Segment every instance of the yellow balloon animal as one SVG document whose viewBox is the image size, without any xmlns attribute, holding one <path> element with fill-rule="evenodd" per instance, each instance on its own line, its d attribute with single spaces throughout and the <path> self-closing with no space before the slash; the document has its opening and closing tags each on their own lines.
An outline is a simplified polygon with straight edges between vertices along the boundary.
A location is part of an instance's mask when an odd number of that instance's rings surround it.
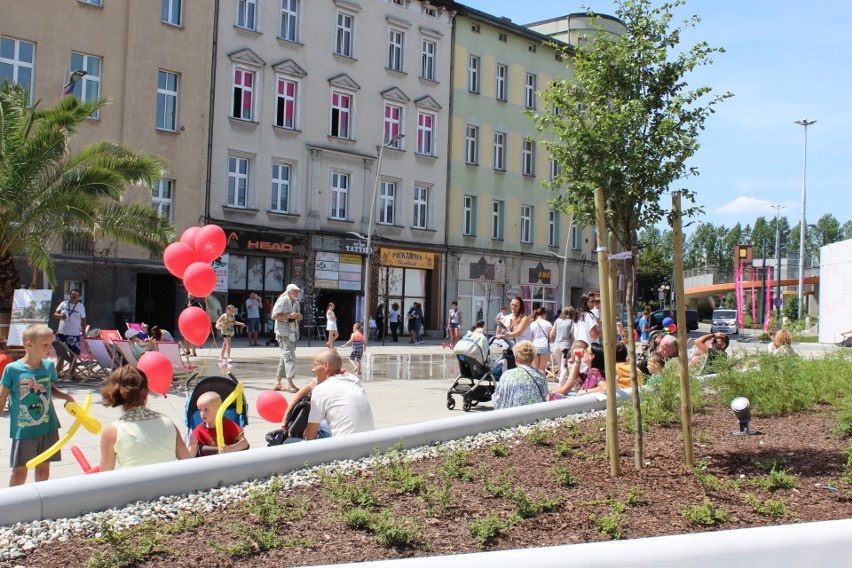
<svg viewBox="0 0 852 568">
<path fill-rule="evenodd" d="M 75 421 L 69 429 L 67 433 L 63 436 L 52 446 L 38 456 L 30 460 L 26 464 L 27 468 L 32 469 L 50 457 L 58 451 L 72 438 L 82 424 L 91 434 L 99 434 L 101 430 L 101 425 L 99 421 L 88 413 L 91 403 L 91 394 L 87 394 L 82 407 L 75 402 L 65 402 L 65 409 L 75 418 Z"/>
<path fill-rule="evenodd" d="M 236 412 L 241 415 L 243 411 L 243 399 L 242 395 L 243 391 L 243 383 L 238 383 L 234 390 L 223 402 L 219 408 L 216 415 L 217 443 L 218 449 L 221 451 L 225 446 L 223 427 L 224 414 L 228 407 L 236 400 Z"/>
</svg>

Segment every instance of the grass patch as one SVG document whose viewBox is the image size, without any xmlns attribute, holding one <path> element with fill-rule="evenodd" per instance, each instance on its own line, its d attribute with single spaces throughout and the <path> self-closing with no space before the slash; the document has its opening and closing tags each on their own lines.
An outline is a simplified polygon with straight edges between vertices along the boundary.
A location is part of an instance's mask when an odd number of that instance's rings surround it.
<svg viewBox="0 0 852 568">
<path fill-rule="evenodd" d="M 745 496 L 745 502 L 752 507 L 758 513 L 762 515 L 774 517 L 784 517 L 793 516 L 785 500 L 783 499 L 767 499 L 763 501 L 753 495 L 750 494 Z"/>
<path fill-rule="evenodd" d="M 505 443 L 498 443 L 493 445 L 492 445 L 490 449 L 493 456 L 501 458 L 509 456 L 510 450 L 510 446 Z"/>
<path fill-rule="evenodd" d="M 214 542 L 210 544 L 217 551 L 223 553 L 232 558 L 244 558 L 262 552 L 276 548 L 281 545 L 281 541 L 275 531 L 270 529 L 254 527 L 246 525 L 238 525 L 232 528 L 232 534 L 237 540 L 231 544 L 223 545 Z"/>
<path fill-rule="evenodd" d="M 769 491 L 775 491 L 781 489 L 791 489 L 799 486 L 798 477 L 794 474 L 788 473 L 786 469 L 777 469 L 773 468 L 766 477 L 753 480 L 752 483 L 757 486 Z"/>
<path fill-rule="evenodd" d="M 535 446 L 550 445 L 554 436 L 554 431 L 543 429 L 539 427 L 535 427 L 528 433 L 528 439 L 529 443 Z"/>
<path fill-rule="evenodd" d="M 612 507 L 609 515 L 601 516 L 594 514 L 589 514 L 589 519 L 593 526 L 597 528 L 603 536 L 608 537 L 613 540 L 619 540 L 622 538 L 621 515 L 626 509 L 626 505 L 614 499 L 609 499 L 608 504 Z"/>
<path fill-rule="evenodd" d="M 473 478 L 473 473 L 468 464 L 468 459 L 470 454 L 470 450 L 452 450 L 447 454 L 441 470 L 445 478 L 450 479 L 459 479 L 470 482 Z"/>
<path fill-rule="evenodd" d="M 716 509 L 709 498 L 705 497 L 702 505 L 685 508 L 682 513 L 683 517 L 698 525 L 705 526 L 712 526 L 723 523 L 728 521 L 728 513 L 723 509 Z"/>
<path fill-rule="evenodd" d="M 376 481 L 371 478 L 365 478 L 353 479 L 349 476 L 339 473 L 333 475 L 323 472 L 320 476 L 325 485 L 324 492 L 341 507 L 350 507 L 371 508 L 377 505 L 377 497 L 374 491 Z"/>
<path fill-rule="evenodd" d="M 248 501 L 244 507 L 246 513 L 256 515 L 261 524 L 269 528 L 279 527 L 285 523 L 299 520 L 307 513 L 309 506 L 307 500 L 296 502 L 291 499 L 280 499 L 281 493 L 284 487 L 281 478 L 276 476 L 272 478 L 270 482 L 266 488 L 253 490 L 250 494 Z M 344 485 L 340 482 L 339 486 Z"/>
<path fill-rule="evenodd" d="M 387 547 L 410 547 L 424 542 L 420 526 L 412 519 L 396 517 L 387 511 L 375 512 L 360 508 L 343 510 L 341 516 L 349 527 L 358 530 L 365 530 L 372 533 L 375 541 Z"/>
</svg>

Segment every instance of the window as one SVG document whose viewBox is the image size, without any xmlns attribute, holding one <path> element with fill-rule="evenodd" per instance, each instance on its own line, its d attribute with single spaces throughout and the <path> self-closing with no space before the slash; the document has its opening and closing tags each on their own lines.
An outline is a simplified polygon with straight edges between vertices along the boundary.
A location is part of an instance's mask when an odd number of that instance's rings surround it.
<svg viewBox="0 0 852 568">
<path fill-rule="evenodd" d="M 81 101 L 94 101 L 100 98 L 101 66 L 101 58 L 74 52 L 71 53 L 71 65 L 70 69 L 72 73 L 78 70 L 83 70 L 88 73 L 75 83 L 70 86 L 65 94 L 73 94 L 78 97 Z M 100 111 L 97 111 L 91 115 L 91 118 L 100 118 Z"/>
<path fill-rule="evenodd" d="M 553 210 L 549 210 L 548 223 L 548 246 L 553 247 L 558 246 L 559 234 L 559 215 L 557 211 Z"/>
<path fill-rule="evenodd" d="M 234 207 L 239 207 L 243 208 L 247 207 L 247 200 L 249 185 L 249 159 L 236 156 L 229 156 L 228 167 L 228 178 L 227 205 Z"/>
<path fill-rule="evenodd" d="M 290 129 L 297 129 L 297 106 L 298 82 L 283 78 L 278 78 L 277 82 L 276 97 L 276 103 L 275 126 Z"/>
<path fill-rule="evenodd" d="M 536 85 L 537 79 L 535 74 L 527 73 L 525 83 L 525 107 L 529 109 L 536 109 Z"/>
<path fill-rule="evenodd" d="M 478 160 L 479 156 L 478 151 L 478 141 L 479 127 L 468 125 L 466 126 L 465 145 L 465 163 L 474 165 L 478 164 Z"/>
<path fill-rule="evenodd" d="M 402 118 L 403 108 L 397 105 L 386 103 L 384 111 L 384 144 L 391 148 L 400 149 L 401 145 L 401 138 L 394 139 L 394 137 L 401 134 Z"/>
<path fill-rule="evenodd" d="M 435 129 L 435 115 L 424 112 L 418 112 L 418 119 L 417 144 L 417 153 L 429 156 L 434 156 Z"/>
<path fill-rule="evenodd" d="M 236 21 L 235 25 L 239 27 L 251 30 L 256 30 L 256 18 L 257 0 L 237 0 L 236 11 Z"/>
<path fill-rule="evenodd" d="M 504 232 L 504 202 L 497 200 L 492 201 L 491 224 L 491 238 L 495 240 L 502 240 Z"/>
<path fill-rule="evenodd" d="M 239 68 L 235 68 L 232 93 L 232 111 L 231 116 L 238 119 L 250 121 L 254 119 L 253 108 L 253 102 L 254 72 Z"/>
<path fill-rule="evenodd" d="M 292 169 L 289 164 L 277 163 L 273 163 L 271 175 L 271 210 L 276 212 L 285 213 L 290 213 L 291 183 L 291 173 Z"/>
<path fill-rule="evenodd" d="M 331 193 L 331 210 L 330 215 L 332 219 L 341 220 L 346 220 L 347 216 L 348 194 L 350 177 L 349 174 L 334 171 L 332 172 Z"/>
<path fill-rule="evenodd" d="M 3 36 L 0 40 L 0 84 L 5 79 L 11 83 L 23 86 L 28 89 L 30 106 L 33 100 L 33 81 L 35 44 Z"/>
<path fill-rule="evenodd" d="M 354 17 L 350 15 L 338 12 L 337 17 L 336 30 L 335 53 L 347 57 L 353 57 L 353 31 Z"/>
<path fill-rule="evenodd" d="M 552 181 L 556 179 L 561 173 L 561 166 L 555 159 L 551 159 L 549 163 L 549 179 Z"/>
<path fill-rule="evenodd" d="M 495 93 L 496 100 L 507 101 L 507 89 L 508 65 L 497 64 L 495 71 L 496 80 Z"/>
<path fill-rule="evenodd" d="M 463 198 L 462 230 L 462 234 L 468 236 L 476 234 L 476 196 L 465 196 Z"/>
<path fill-rule="evenodd" d="M 528 139 L 524 139 L 522 147 L 522 175 L 535 176 L 535 141 Z"/>
<path fill-rule="evenodd" d="M 572 225 L 570 232 L 571 242 L 571 246 L 572 250 L 581 250 L 581 244 L 582 230 L 575 225 Z"/>
<path fill-rule="evenodd" d="M 161 11 L 161 22 L 177 26 L 182 25 L 182 10 L 183 0 L 162 0 Z"/>
<path fill-rule="evenodd" d="M 279 37 L 282 39 L 293 42 L 298 42 L 298 22 L 299 0 L 281 0 L 281 11 Z"/>
<path fill-rule="evenodd" d="M 351 113 L 352 97 L 350 95 L 334 91 L 332 93 L 331 118 L 331 126 L 330 135 L 338 138 L 347 139 L 351 138 Z"/>
<path fill-rule="evenodd" d="M 390 28 L 388 35 L 388 54 L 387 67 L 392 70 L 402 72 L 403 70 L 404 55 L 403 51 L 404 45 L 404 33 Z"/>
<path fill-rule="evenodd" d="M 520 234 L 519 238 L 522 243 L 532 243 L 532 231 L 533 207 L 528 205 L 521 205 L 521 213 Z"/>
<path fill-rule="evenodd" d="M 172 213 L 173 195 L 175 180 L 167 179 L 159 179 L 152 189 L 152 206 L 161 216 L 170 221 L 172 220 Z"/>
<path fill-rule="evenodd" d="M 506 133 L 498 132 L 494 132 L 493 151 L 493 168 L 496 170 L 505 171 L 506 167 Z"/>
<path fill-rule="evenodd" d="M 159 71 L 158 76 L 157 99 L 157 109 L 156 128 L 173 132 L 176 131 L 177 125 L 178 91 L 178 76 L 174 73 L 163 71 Z"/>
<path fill-rule="evenodd" d="M 102 6 L 102 0 L 79 0 L 80 2 L 97 6 Z"/>
<path fill-rule="evenodd" d="M 476 93 L 480 93 L 480 58 L 476 56 L 468 56 L 468 91 Z"/>
<path fill-rule="evenodd" d="M 436 81 L 436 55 L 437 43 L 426 39 L 422 40 L 421 57 L 421 66 L 420 77 L 431 81 Z"/>
<path fill-rule="evenodd" d="M 379 216 L 378 223 L 389 225 L 394 225 L 394 215 L 397 183 L 392 182 L 382 181 L 380 186 L 379 205 Z"/>
<path fill-rule="evenodd" d="M 430 221 L 429 214 L 429 187 L 415 186 L 414 191 L 413 205 L 414 209 L 413 224 L 413 228 L 424 229 L 428 229 Z"/>
</svg>

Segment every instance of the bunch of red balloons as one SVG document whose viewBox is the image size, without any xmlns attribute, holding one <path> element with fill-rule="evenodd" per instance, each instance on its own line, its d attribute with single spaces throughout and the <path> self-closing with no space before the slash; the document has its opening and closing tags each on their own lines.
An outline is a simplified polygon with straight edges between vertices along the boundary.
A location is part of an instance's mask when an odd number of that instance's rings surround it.
<svg viewBox="0 0 852 568">
<path fill-rule="evenodd" d="M 175 276 L 182 279 L 187 292 L 199 298 L 204 298 L 214 291 L 216 284 L 216 273 L 210 263 L 220 257 L 225 250 L 227 243 L 226 235 L 220 226 L 210 224 L 203 227 L 191 227 L 184 231 L 179 240 L 167 246 L 163 255 L 163 261 L 168 271 Z M 207 339 L 210 333 L 210 321 L 206 311 L 197 307 L 186 307 L 179 316 L 178 327 L 183 337 L 193 345 L 202 345 Z"/>
</svg>

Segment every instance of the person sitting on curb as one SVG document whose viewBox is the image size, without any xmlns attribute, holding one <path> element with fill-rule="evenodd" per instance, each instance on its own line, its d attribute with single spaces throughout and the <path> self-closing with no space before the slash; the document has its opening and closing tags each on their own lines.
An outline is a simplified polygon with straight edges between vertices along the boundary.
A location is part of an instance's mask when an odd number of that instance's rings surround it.
<svg viewBox="0 0 852 568">
<path fill-rule="evenodd" d="M 574 354 L 574 361 L 572 365 L 569 378 L 563 386 L 556 389 L 548 395 L 548 400 L 557 400 L 572 396 L 580 396 L 597 392 L 604 392 L 606 389 L 603 346 L 598 343 L 593 343 L 583 351 L 581 356 L 579 352 Z M 588 366 L 587 372 L 580 372 L 582 362 Z M 575 393 L 573 389 L 579 385 L 581 386 Z"/>
<path fill-rule="evenodd" d="M 706 355 L 705 360 L 701 368 L 707 368 L 708 365 L 712 366 L 716 360 L 727 358 L 726 351 L 729 345 L 729 339 L 727 335 L 721 332 L 717 332 L 704 335 L 695 340 L 695 349 L 701 354 Z"/>
<path fill-rule="evenodd" d="M 314 381 L 302 387 L 291 401 L 290 408 L 294 407 L 296 402 L 310 393 L 311 397 L 311 408 L 303 439 L 310 440 L 318 438 L 336 437 L 374 429 L 373 414 L 365 391 L 358 377 L 342 370 L 342 361 L 338 351 L 331 349 L 323 349 L 314 356 L 312 370 L 316 377 Z M 297 442 L 299 438 L 290 438 Z M 285 428 L 287 416 L 284 421 Z"/>
<path fill-rule="evenodd" d="M 507 370 L 501 375 L 501 379 L 497 384 L 493 397 L 495 410 L 545 402 L 547 395 L 547 383 L 545 375 L 533 366 L 537 351 L 533 343 L 525 340 L 519 342 L 512 348 L 517 366 L 512 369 Z"/>
</svg>

